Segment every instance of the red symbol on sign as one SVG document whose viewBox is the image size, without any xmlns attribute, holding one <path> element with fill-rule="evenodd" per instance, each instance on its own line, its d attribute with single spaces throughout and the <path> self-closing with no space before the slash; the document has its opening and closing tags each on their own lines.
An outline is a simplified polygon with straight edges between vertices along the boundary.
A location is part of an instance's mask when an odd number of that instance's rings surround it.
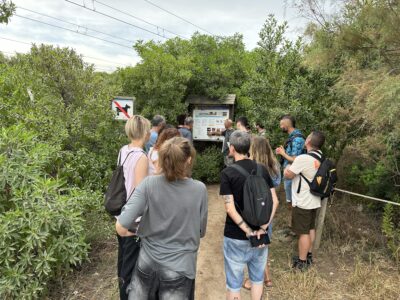
<svg viewBox="0 0 400 300">
<path fill-rule="evenodd" d="M 116 101 L 115 100 L 113 101 L 116 106 L 117 116 L 118 116 L 121 111 L 129 120 L 130 117 L 128 113 L 127 112 L 129 108 L 132 108 L 127 104 L 123 107 Z"/>
</svg>

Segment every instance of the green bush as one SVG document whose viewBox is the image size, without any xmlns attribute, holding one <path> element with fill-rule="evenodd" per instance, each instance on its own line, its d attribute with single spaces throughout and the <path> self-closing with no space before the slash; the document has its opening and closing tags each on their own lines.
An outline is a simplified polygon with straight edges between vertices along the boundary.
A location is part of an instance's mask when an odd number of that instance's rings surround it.
<svg viewBox="0 0 400 300">
<path fill-rule="evenodd" d="M 88 211 L 92 211 L 99 207 L 99 194 L 85 191 L 77 188 L 67 187 L 64 180 L 50 177 L 47 172 L 56 158 L 59 148 L 53 145 L 41 143 L 35 134 L 18 125 L 1 129 L 0 149 L 0 210 L 0 299 L 38 299 L 45 290 L 46 283 L 55 276 L 60 276 L 74 266 L 87 259 L 89 246 L 86 240 L 84 214 Z"/>
<path fill-rule="evenodd" d="M 202 153 L 198 153 L 196 159 L 195 164 L 193 170 L 193 178 L 197 179 L 206 183 L 215 183 L 219 182 L 220 177 L 220 173 L 223 167 L 223 156 L 220 147 L 212 146 L 205 149 Z"/>
</svg>

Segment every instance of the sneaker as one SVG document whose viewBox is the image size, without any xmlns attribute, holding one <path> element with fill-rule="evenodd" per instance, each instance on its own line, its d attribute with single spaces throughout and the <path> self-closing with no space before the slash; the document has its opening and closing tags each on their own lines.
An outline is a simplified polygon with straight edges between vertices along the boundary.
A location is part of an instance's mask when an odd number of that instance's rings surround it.
<svg viewBox="0 0 400 300">
<path fill-rule="evenodd" d="M 310 266 L 314 263 L 313 262 L 312 255 L 307 255 L 306 262 L 307 265 Z M 299 256 L 293 256 L 292 260 L 293 264 L 293 268 L 295 264 L 295 263 L 299 261 L 299 259 L 300 261 Z"/>
<path fill-rule="evenodd" d="M 299 260 L 294 263 L 293 268 L 294 270 L 298 270 L 302 272 L 306 271 L 307 270 L 309 266 L 306 261 L 303 261 Z"/>
</svg>

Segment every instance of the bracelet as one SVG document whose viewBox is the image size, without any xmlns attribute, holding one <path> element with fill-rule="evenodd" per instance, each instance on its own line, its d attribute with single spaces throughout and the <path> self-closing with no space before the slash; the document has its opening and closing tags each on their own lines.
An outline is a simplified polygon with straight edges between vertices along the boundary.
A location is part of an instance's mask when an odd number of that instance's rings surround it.
<svg viewBox="0 0 400 300">
<path fill-rule="evenodd" d="M 236 225 L 240 227 L 244 222 L 243 218 L 241 221 L 242 222 L 240 222 Z"/>
</svg>

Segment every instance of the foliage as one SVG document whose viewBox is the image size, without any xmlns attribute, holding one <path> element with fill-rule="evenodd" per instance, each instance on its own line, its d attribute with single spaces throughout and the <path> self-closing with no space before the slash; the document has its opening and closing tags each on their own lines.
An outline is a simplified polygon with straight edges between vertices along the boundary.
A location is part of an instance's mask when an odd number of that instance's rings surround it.
<svg viewBox="0 0 400 300">
<path fill-rule="evenodd" d="M 41 143 L 36 135 L 22 126 L 13 126 L 1 129 L 0 150 L 0 165 L 2 172 L 0 176 L 0 209 L 1 213 L 0 224 L 0 294 L 2 299 L 38 299 L 44 290 L 47 281 L 55 275 L 60 276 L 64 272 L 77 265 L 87 258 L 89 245 L 85 240 L 85 223 L 83 217 L 84 212 L 95 208 L 98 204 L 96 195 L 74 188 L 65 186 L 65 181 L 48 176 L 47 171 L 59 150 L 57 146 Z"/>
<path fill-rule="evenodd" d="M 8 24 L 9 20 L 14 13 L 15 11 L 16 6 L 15 5 L 12 1 L 2 0 L 1 0 L 0 5 L 0 24 L 4 23 L 7 24 Z"/>
<path fill-rule="evenodd" d="M 136 105 L 139 112 L 149 119 L 156 114 L 164 114 L 169 122 L 175 122 L 176 116 L 187 111 L 185 100 L 189 94 L 207 96 L 213 99 L 218 99 L 230 93 L 240 94 L 240 88 L 247 76 L 248 63 L 247 56 L 241 36 L 237 35 L 230 37 L 213 37 L 196 33 L 189 41 L 177 38 L 168 40 L 164 43 L 146 42 L 139 42 L 134 46 L 142 60 L 136 67 L 122 69 L 117 73 L 116 80 L 122 87 L 123 94 L 134 95 L 137 99 Z"/>
<path fill-rule="evenodd" d="M 399 33 L 397 29 L 400 25 L 400 4 L 396 1 L 376 0 L 378 1 L 345 1 L 341 13 L 323 26 L 314 24 L 309 27 L 308 33 L 312 39 L 306 50 L 305 64 L 318 72 L 329 73 L 333 70 L 338 74 L 338 79 L 332 89 L 336 97 L 342 100 L 345 105 L 334 106 L 336 118 L 334 130 L 341 148 L 356 155 L 356 159 L 352 161 L 352 166 L 345 175 L 348 184 L 358 188 L 362 192 L 375 196 L 398 201 L 400 177 L 399 167 L 400 163 L 400 108 L 399 103 L 400 91 L 398 66 L 400 62 L 399 49 Z M 399 225 L 400 215 L 387 205 L 383 213 L 382 229 L 388 239 L 388 245 L 397 259 L 400 245 L 400 232 L 391 229 Z"/>
<path fill-rule="evenodd" d="M 94 73 L 92 66 L 86 64 L 72 49 L 43 46 L 33 46 L 29 54 L 18 56 L 0 61 L 0 108 L 2 129 L 0 143 L 0 242 L 0 294 L 2 299 L 30 299 L 43 297 L 48 281 L 54 278 L 59 278 L 73 266 L 77 266 L 87 258 L 90 241 L 97 238 L 87 234 L 88 222 L 101 221 L 108 227 L 102 205 L 102 194 L 116 159 L 118 149 L 125 141 L 121 124 L 113 120 L 110 110 L 110 99 L 118 90 L 109 77 L 103 74 Z"/>
<path fill-rule="evenodd" d="M 223 166 L 223 158 L 220 147 L 214 146 L 210 146 L 205 149 L 202 153 L 198 153 L 196 157 L 195 164 L 193 170 L 193 178 L 207 183 L 215 183 L 219 182 L 220 172 Z"/>
<path fill-rule="evenodd" d="M 295 43 L 285 38 L 287 23 L 279 24 L 274 16 L 269 16 L 260 33 L 260 40 L 257 47 L 253 52 L 252 60 L 253 66 L 249 80 L 242 86 L 242 100 L 239 104 L 249 117 L 254 121 L 261 121 L 267 129 L 269 137 L 273 146 L 281 145 L 286 137 L 279 130 L 279 120 L 282 115 L 289 113 L 295 116 L 299 127 L 306 134 L 316 128 L 329 132 L 327 145 L 333 145 L 328 149 L 330 155 L 335 155 L 334 147 L 336 138 L 331 132 L 332 121 L 334 117 L 331 107 L 337 99 L 331 94 L 329 88 L 333 85 L 336 75 L 329 73 L 320 72 L 305 68 L 302 64 L 303 43 L 299 38 Z"/>
<path fill-rule="evenodd" d="M 31 54 L 25 55 L 18 55 L 7 63 L 0 65 L 0 83 L 2 87 L 0 91 L 0 112 L 2 116 L 1 123 L 6 127 L 15 124 L 22 124 L 36 133 L 41 141 L 60 146 L 60 151 L 50 173 L 59 175 L 67 178 L 69 183 L 92 189 L 102 189 L 115 162 L 119 147 L 126 141 L 121 124 L 113 120 L 112 113 L 109 108 L 112 96 L 117 92 L 117 88 L 105 78 L 93 72 L 93 67 L 85 64 L 75 51 L 67 48 L 58 48 L 43 46 L 32 46 Z"/>
</svg>

